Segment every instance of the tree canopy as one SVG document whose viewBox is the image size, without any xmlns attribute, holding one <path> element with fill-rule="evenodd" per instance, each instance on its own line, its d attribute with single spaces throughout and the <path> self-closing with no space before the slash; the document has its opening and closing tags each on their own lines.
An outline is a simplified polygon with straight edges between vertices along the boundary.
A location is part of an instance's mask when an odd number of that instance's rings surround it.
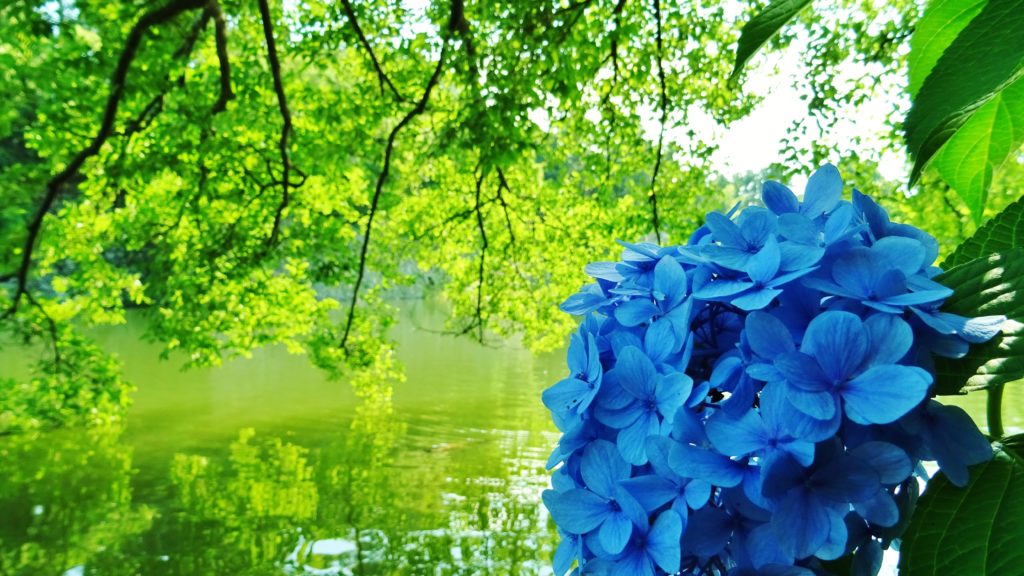
<svg viewBox="0 0 1024 576">
<path fill-rule="evenodd" d="M 1 384 L 17 410 L 0 414 L 0 429 L 117 418 L 128 397 L 118 366 L 88 339 L 90 326 L 123 322 L 128 309 L 143 309 L 152 338 L 203 366 L 277 342 L 365 389 L 398 374 L 387 337 L 396 288 L 439 289 L 451 307 L 450 331 L 479 339 L 519 334 L 537 350 L 560 346 L 572 320 L 554 306 L 583 284 L 582 266 L 618 252 L 614 239 L 684 240 L 707 212 L 750 201 L 762 176 L 787 177 L 831 158 L 861 187 L 900 200 L 890 209 L 953 243 L 974 229 L 966 205 L 929 169 L 912 193 L 875 175 L 880 151 L 858 141 L 835 142 L 830 127 L 904 79 L 910 34 L 921 16 L 919 3 L 846 0 L 800 13 L 742 70 L 733 70 L 740 30 L 763 3 L 660 0 L 361 2 L 190 0 L 110 2 L 59 0 L 17 2 L 0 9 L 0 263 L 2 327 L 12 341 L 38 342 L 43 353 L 28 379 L 9 378 Z M 718 142 L 697 125 L 725 127 L 749 115 L 768 92 L 750 89 L 745 78 L 793 48 L 801 51 L 808 72 L 799 81 L 807 111 L 782 144 L 786 164 L 744 177 L 720 172 L 710 161 Z M 899 126 L 907 99 L 891 98 L 891 124 L 878 127 L 890 149 L 902 148 Z M 1016 164 L 994 179 L 990 210 L 1006 205 L 998 191 L 1023 178 Z"/>
</svg>

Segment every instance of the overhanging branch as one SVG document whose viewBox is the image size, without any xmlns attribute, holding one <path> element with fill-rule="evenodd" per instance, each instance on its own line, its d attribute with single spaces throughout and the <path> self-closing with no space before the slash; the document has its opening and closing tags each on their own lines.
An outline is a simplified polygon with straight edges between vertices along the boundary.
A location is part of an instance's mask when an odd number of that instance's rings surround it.
<svg viewBox="0 0 1024 576">
<path fill-rule="evenodd" d="M 112 135 L 118 109 L 124 94 L 128 72 L 137 54 L 145 33 L 152 27 L 166 22 L 187 11 L 202 8 L 206 0 L 176 0 L 147 12 L 138 20 L 129 33 L 112 77 L 110 90 L 99 129 L 87 147 L 83 149 L 57 174 L 47 182 L 43 199 L 29 224 L 18 270 L 15 274 L 16 282 L 15 292 L 10 306 L 4 316 L 11 316 L 17 311 L 21 298 L 26 294 L 33 253 L 46 215 L 52 208 L 66 183 L 76 176 L 86 160 L 97 154 L 107 140 Z"/>
</svg>

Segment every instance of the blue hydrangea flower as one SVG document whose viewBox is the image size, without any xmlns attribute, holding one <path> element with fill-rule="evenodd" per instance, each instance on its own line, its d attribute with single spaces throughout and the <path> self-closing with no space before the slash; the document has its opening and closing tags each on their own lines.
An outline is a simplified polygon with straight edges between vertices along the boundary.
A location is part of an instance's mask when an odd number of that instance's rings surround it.
<svg viewBox="0 0 1024 576">
<path fill-rule="evenodd" d="M 765 183 L 762 196 L 765 206 L 710 214 L 684 247 L 624 243 L 621 262 L 596 262 L 585 269 L 596 280 L 563 302 L 562 309 L 583 319 L 569 343 L 569 375 L 542 393 L 562 436 L 551 456 L 552 488 L 541 495 L 563 538 L 553 558 L 556 573 L 625 575 L 806 576 L 822 573 L 822 563 L 852 554 L 851 574 L 875 576 L 884 549 L 895 545 L 918 496 L 922 460 L 934 460 L 955 485 L 967 484 L 970 466 L 992 457 L 990 444 L 963 410 L 931 400 L 933 356 L 957 357 L 1000 332 L 1003 317 L 965 318 L 942 310 L 952 291 L 936 282 L 938 243 L 914 226 L 891 222 L 885 210 L 859 191 L 844 201 L 842 180 L 834 166 L 824 166 L 810 177 L 802 199 L 780 183 Z"/>
</svg>

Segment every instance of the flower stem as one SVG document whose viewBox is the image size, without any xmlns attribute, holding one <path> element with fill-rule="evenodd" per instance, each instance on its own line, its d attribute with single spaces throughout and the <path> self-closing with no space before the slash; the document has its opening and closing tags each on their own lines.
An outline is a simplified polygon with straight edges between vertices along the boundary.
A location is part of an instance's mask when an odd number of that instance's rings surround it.
<svg viewBox="0 0 1024 576">
<path fill-rule="evenodd" d="M 987 391 L 988 395 L 987 400 L 987 420 L 989 436 L 995 439 L 1000 439 L 1004 434 L 1001 411 L 1001 407 L 1003 392 L 1003 384 L 989 388 Z"/>
</svg>

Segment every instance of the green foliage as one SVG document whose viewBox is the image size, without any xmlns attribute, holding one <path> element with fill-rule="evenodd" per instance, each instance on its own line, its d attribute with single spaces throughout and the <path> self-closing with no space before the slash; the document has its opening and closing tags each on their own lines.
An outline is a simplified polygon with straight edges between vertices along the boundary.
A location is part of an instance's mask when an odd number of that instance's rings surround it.
<svg viewBox="0 0 1024 576">
<path fill-rule="evenodd" d="M 1015 202 L 989 220 L 970 237 L 956 247 L 956 250 L 945 259 L 942 264 L 947 269 L 961 265 L 996 252 L 1008 252 L 1012 249 L 1024 246 L 1024 195 Z"/>
<path fill-rule="evenodd" d="M 912 96 L 916 96 L 922 85 L 946 50 L 962 31 L 978 14 L 987 3 L 987 0 L 976 0 L 968 2 L 963 0 L 932 0 L 915 26 L 915 31 L 910 41 L 910 50 L 907 63 L 908 84 L 907 91 Z"/>
<path fill-rule="evenodd" d="M 1017 0 L 991 0 L 956 36 L 931 68 L 917 93 L 905 123 L 908 150 L 914 161 L 911 183 L 918 179 L 923 169 L 944 146 L 952 147 L 945 155 L 936 159 L 936 167 L 964 199 L 977 221 L 981 221 L 986 193 L 993 169 L 1004 161 L 1009 154 L 1019 149 L 1024 133 L 1020 128 L 1021 92 L 1014 85 L 1024 70 L 1024 39 L 1017 31 L 1023 22 L 1024 4 Z M 930 26 L 918 33 L 937 33 L 937 41 L 918 43 L 918 69 L 923 71 L 932 60 L 939 47 L 965 19 L 949 18 L 945 4 L 939 3 L 937 9 L 943 13 L 934 27 Z M 964 13 L 973 10 L 973 2 L 964 2 Z"/>
<path fill-rule="evenodd" d="M 1019 451 L 1010 445 L 1019 443 L 1019 439 L 1007 439 L 1006 444 L 995 443 L 995 457 L 990 461 L 976 466 L 972 471 L 970 484 L 964 489 L 955 487 L 940 473 L 928 483 L 900 547 L 900 573 L 926 576 L 952 573 L 981 574 L 992 576 L 1011 576 L 1019 574 L 1024 557 L 1024 548 L 1018 545 L 1024 538 L 1024 525 L 1020 520 L 1024 515 L 1024 459 Z"/>
<path fill-rule="evenodd" d="M 812 0 L 775 0 L 767 6 L 744 26 L 738 44 L 732 76 L 734 79 L 738 75 L 749 60 L 758 50 L 788 22 L 796 16 Z"/>
<path fill-rule="evenodd" d="M 1003 326 L 1002 333 L 984 344 L 972 345 L 969 352 L 961 359 L 936 358 L 936 393 L 941 394 L 954 394 L 997 386 L 1020 379 L 1024 372 L 1024 268 L 1024 248 L 1014 248 L 1004 252 L 993 253 L 953 268 L 939 277 L 939 281 L 955 290 L 955 294 L 945 302 L 944 311 L 971 317 L 993 315 L 1005 315 L 1007 319 Z"/>
</svg>

